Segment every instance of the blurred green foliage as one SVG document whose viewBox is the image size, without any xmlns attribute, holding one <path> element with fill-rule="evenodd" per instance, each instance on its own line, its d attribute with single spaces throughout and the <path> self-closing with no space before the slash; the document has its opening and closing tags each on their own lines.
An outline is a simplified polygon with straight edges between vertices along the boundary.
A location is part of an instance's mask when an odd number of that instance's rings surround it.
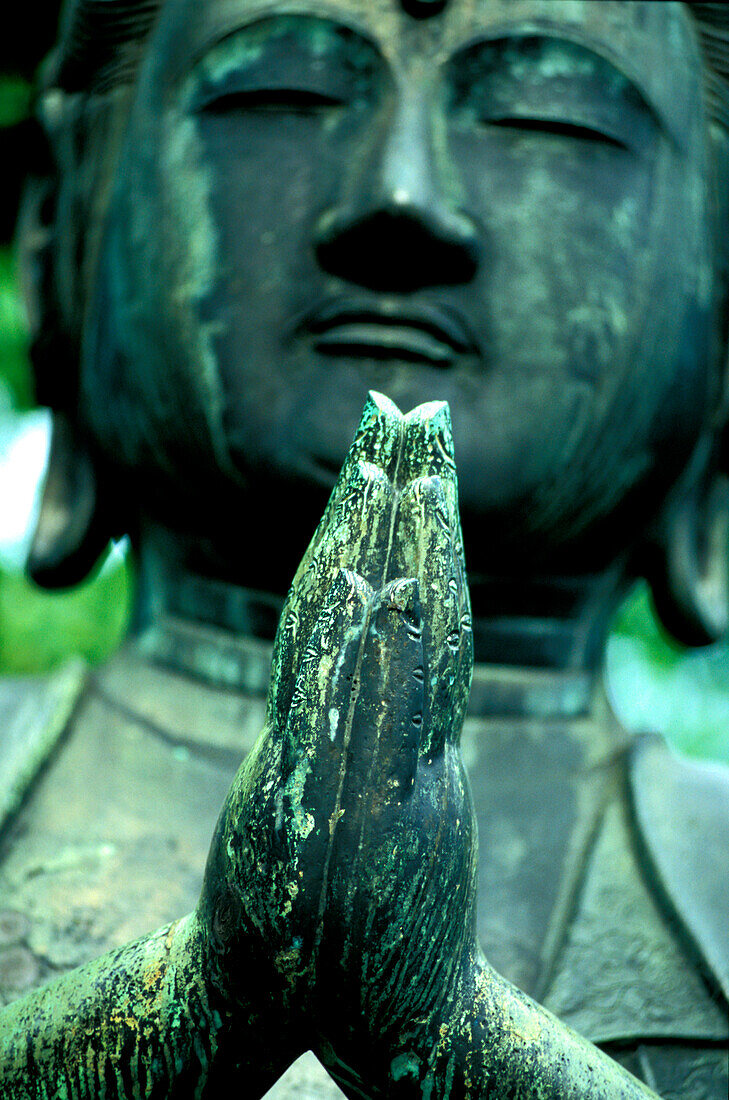
<svg viewBox="0 0 729 1100">
<path fill-rule="evenodd" d="M 127 564 L 120 563 L 99 571 L 97 576 L 74 590 L 60 593 L 46 593 L 18 574 L 0 571 L 0 672 L 12 674 L 47 670 L 56 667 L 73 654 L 79 654 L 94 664 L 106 659 L 122 640 L 127 624 L 132 592 L 130 570 Z"/>
<path fill-rule="evenodd" d="M 17 291 L 12 253 L 7 249 L 0 249 L 0 380 L 6 389 L 12 406 L 16 409 L 21 410 L 29 408 L 32 403 L 32 394 L 27 355 L 27 337 L 22 310 Z"/>
<path fill-rule="evenodd" d="M 729 644 L 725 642 L 704 650 L 688 651 L 679 647 L 664 634 L 654 615 L 647 584 L 637 586 L 617 617 L 607 649 L 607 681 L 613 703 L 622 721 L 631 729 L 660 731 L 686 754 L 729 762 Z"/>
</svg>

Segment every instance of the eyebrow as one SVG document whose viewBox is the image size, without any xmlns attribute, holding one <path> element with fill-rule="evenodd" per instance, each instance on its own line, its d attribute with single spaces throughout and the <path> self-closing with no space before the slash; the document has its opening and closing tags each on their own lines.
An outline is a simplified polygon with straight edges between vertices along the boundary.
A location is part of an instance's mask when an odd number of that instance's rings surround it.
<svg viewBox="0 0 729 1100">
<path fill-rule="evenodd" d="M 285 5 L 285 11 L 270 5 L 245 15 L 239 7 L 227 17 L 223 7 L 223 14 L 213 21 L 211 27 L 195 44 L 194 48 L 174 68 L 172 79 L 175 83 L 189 75 L 209 52 L 225 41 L 266 24 L 288 19 L 309 19 L 332 25 L 333 29 L 345 30 L 367 42 L 377 53 L 381 52 L 369 29 L 361 24 L 359 20 L 325 2 L 314 4 L 305 0 L 293 0 Z"/>
</svg>

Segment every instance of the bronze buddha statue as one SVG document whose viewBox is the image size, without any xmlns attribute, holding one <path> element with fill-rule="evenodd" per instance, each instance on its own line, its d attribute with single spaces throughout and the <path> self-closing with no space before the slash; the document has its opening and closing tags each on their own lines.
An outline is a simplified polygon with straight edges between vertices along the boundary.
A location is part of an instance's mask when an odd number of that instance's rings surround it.
<svg viewBox="0 0 729 1100">
<path fill-rule="evenodd" d="M 48 176 L 30 186 L 21 235 L 39 398 L 56 411 L 51 464 L 29 569 L 38 582 L 61 587 L 85 576 L 111 537 L 129 532 L 141 565 L 138 610 L 133 638 L 107 666 L 76 680 L 30 685 L 38 716 L 29 722 L 21 686 L 6 687 L 12 733 L 35 762 L 57 747 L 4 832 L 0 883 L 9 931 L 0 973 L 7 998 L 193 908 L 214 823 L 237 765 L 262 726 L 272 638 L 287 585 L 335 482 L 369 389 L 383 391 L 402 408 L 445 399 L 452 412 L 476 665 L 462 745 L 479 831 L 477 938 L 494 969 L 670 1100 L 725 1097 L 729 1035 L 729 888 L 721 861 L 729 834 L 729 779 L 722 768 L 678 760 L 657 737 L 631 738 L 611 715 L 599 681 L 611 613 L 637 577 L 648 577 L 662 622 L 685 644 L 704 645 L 727 633 L 726 325 L 729 194 L 729 25 L 722 5 L 526 0 L 205 0 L 79 0 L 69 5 L 38 105 L 52 153 Z M 307 1038 L 348 1095 L 397 1095 L 414 1063 L 394 1055 L 388 1094 L 372 1062 L 370 1081 L 329 1035 Z M 301 1051 L 284 1035 L 250 1095 Z M 428 623 L 438 606 L 421 593 Z"/>
</svg>

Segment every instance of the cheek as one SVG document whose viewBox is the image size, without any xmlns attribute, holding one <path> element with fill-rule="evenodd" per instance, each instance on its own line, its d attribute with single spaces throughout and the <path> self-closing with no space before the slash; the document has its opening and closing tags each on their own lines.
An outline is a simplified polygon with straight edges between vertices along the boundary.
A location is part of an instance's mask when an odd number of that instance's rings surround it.
<svg viewBox="0 0 729 1100">
<path fill-rule="evenodd" d="M 227 349 L 219 361 L 220 372 L 236 403 L 245 397 L 245 386 L 256 378 L 263 386 L 270 385 L 300 317 L 322 291 L 314 249 L 316 219 L 333 201 L 344 158 L 340 148 L 324 133 L 319 119 L 277 117 L 273 120 L 253 114 L 201 118 L 197 123 L 198 139 L 208 185 L 208 209 L 215 228 L 217 256 L 213 279 L 197 301 L 201 322 L 215 330 L 217 343 Z"/>
<path fill-rule="evenodd" d="M 627 163 L 619 173 L 611 151 L 586 164 L 575 158 L 552 164 L 533 149 L 519 157 L 499 158 L 489 172 L 471 176 L 471 199 L 487 228 L 489 250 L 478 288 L 484 303 L 482 332 L 491 356 L 471 431 L 463 431 L 458 451 L 461 488 L 466 507 L 482 514 L 505 512 L 523 535 L 538 531 L 563 538 L 611 512 L 648 480 L 660 481 L 660 493 L 678 476 L 700 431 L 705 402 L 711 312 L 706 290 L 706 239 L 708 216 L 692 183 L 690 170 L 662 151 L 651 160 Z M 517 505 L 522 519 L 512 519 Z"/>
<path fill-rule="evenodd" d="M 484 225 L 486 258 L 481 283 L 493 336 L 494 360 L 511 362 L 528 370 L 537 362 L 541 368 L 596 378 L 602 368 L 621 356 L 626 335 L 636 330 L 636 318 L 646 304 L 644 256 L 648 242 L 653 187 L 649 172 L 642 171 L 630 154 L 608 148 L 571 148 L 566 140 L 520 137 L 509 140 L 508 148 L 492 149 L 480 172 L 477 158 L 470 158 L 468 188 L 472 210 Z"/>
<path fill-rule="evenodd" d="M 296 276 L 296 268 L 313 265 L 312 237 L 317 216 L 333 202 L 343 165 L 347 163 L 349 144 L 328 133 L 325 119 L 281 115 L 269 120 L 264 113 L 234 114 L 201 118 L 198 123 L 199 140 L 210 183 L 210 196 L 215 215 L 223 264 L 221 274 L 225 279 L 233 270 L 249 283 L 248 289 L 255 293 L 277 279 Z"/>
<path fill-rule="evenodd" d="M 639 155 L 607 148 L 566 146 L 559 158 L 539 139 L 519 137 L 500 149 L 500 156 L 467 157 L 461 149 L 472 207 L 485 226 L 486 261 L 479 277 L 484 337 L 494 370 L 541 372 L 588 382 L 633 425 L 633 437 L 647 434 L 651 420 L 662 417 L 666 402 L 682 402 L 693 431 L 692 410 L 701 406 L 708 366 L 708 342 L 711 325 L 711 276 L 708 258 L 708 216 L 703 162 L 678 156 L 663 138 Z"/>
</svg>

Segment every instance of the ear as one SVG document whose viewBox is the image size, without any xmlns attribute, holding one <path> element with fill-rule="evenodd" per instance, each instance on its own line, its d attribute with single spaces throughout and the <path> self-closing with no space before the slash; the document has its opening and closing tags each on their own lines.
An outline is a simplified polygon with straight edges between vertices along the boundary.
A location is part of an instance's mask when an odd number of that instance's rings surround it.
<svg viewBox="0 0 729 1100">
<path fill-rule="evenodd" d="M 52 589 L 70 587 L 85 579 L 107 546 L 110 535 L 100 504 L 97 473 L 87 448 L 71 420 L 62 410 L 75 407 L 77 388 L 77 352 L 60 315 L 55 289 L 55 216 L 56 182 L 50 172 L 32 177 L 25 189 L 17 231 L 20 277 L 30 329 L 32 366 L 37 401 L 54 409 L 50 454 L 39 514 L 25 571 L 40 586 Z"/>
<path fill-rule="evenodd" d="M 717 324 L 715 352 L 716 391 L 712 401 L 714 411 L 711 427 L 697 445 L 687 470 L 664 507 L 650 567 L 645 572 L 652 589 L 656 612 L 667 631 L 680 643 L 693 647 L 711 645 L 729 633 L 729 425 L 729 365 L 727 361 L 727 343 L 729 327 L 729 136 L 725 127 L 712 120 L 709 131 L 715 252 L 714 266 Z"/>
<path fill-rule="evenodd" d="M 656 611 L 665 629 L 684 646 L 698 647 L 713 644 L 729 633 L 729 480 L 720 465 L 717 446 L 707 439 L 699 444 L 687 473 L 666 506 L 657 540 L 657 554 L 648 572 Z"/>
<path fill-rule="evenodd" d="M 54 417 L 48 469 L 42 495 L 42 502 L 26 567 L 27 574 L 41 587 L 54 589 L 68 587 L 79 583 L 87 577 L 105 550 L 113 533 L 106 504 L 100 498 L 97 472 L 91 457 L 64 415 L 56 413 Z"/>
</svg>

